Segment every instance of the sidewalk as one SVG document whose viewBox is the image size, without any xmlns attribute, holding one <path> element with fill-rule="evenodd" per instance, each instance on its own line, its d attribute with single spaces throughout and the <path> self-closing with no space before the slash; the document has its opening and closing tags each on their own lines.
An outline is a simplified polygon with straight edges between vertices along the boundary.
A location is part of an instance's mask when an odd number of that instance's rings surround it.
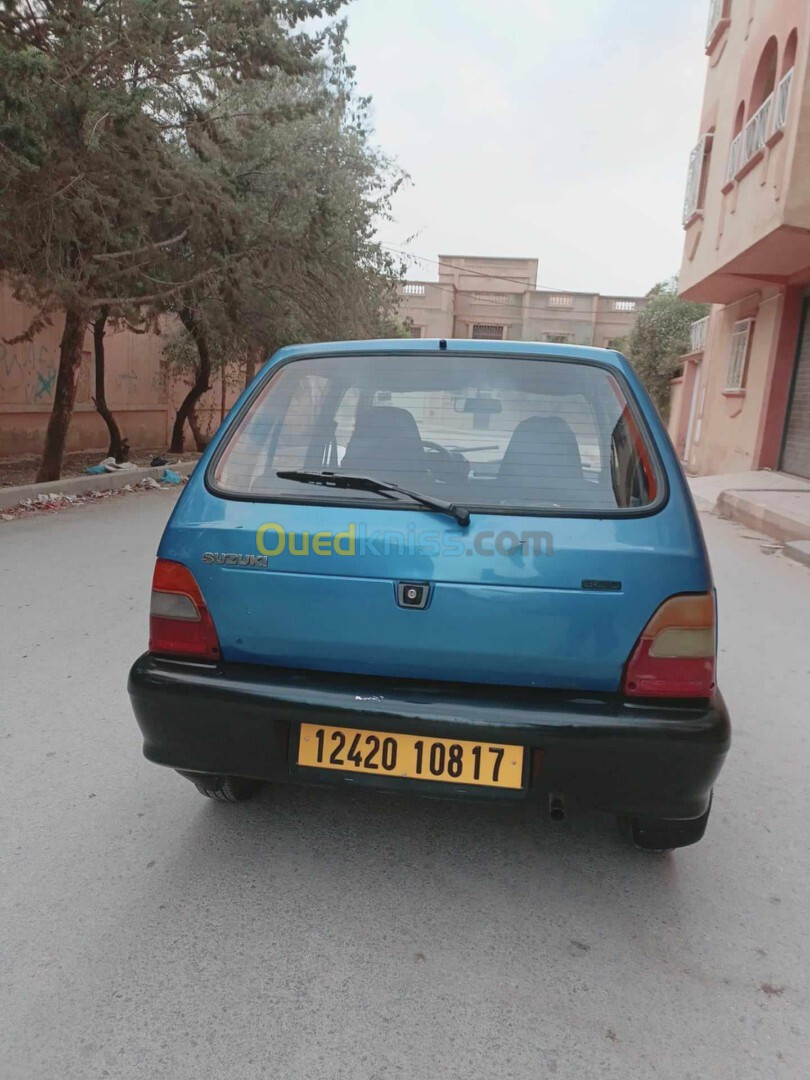
<svg viewBox="0 0 810 1080">
<path fill-rule="evenodd" d="M 784 553 L 810 566 L 810 482 L 787 474 L 762 470 L 740 473 L 687 478 L 699 510 L 709 511 L 738 522 L 786 545 Z"/>
<path fill-rule="evenodd" d="M 146 481 L 158 483 L 168 467 L 160 466 L 133 469 L 93 475 L 75 476 L 56 481 L 13 487 L 0 487 L 0 511 L 17 507 L 26 501 L 41 499 L 50 495 L 74 498 L 97 492 L 120 490 L 126 487 L 134 487 Z M 189 476 L 198 462 L 196 458 L 191 461 L 174 461 L 168 468 L 182 477 Z"/>
</svg>

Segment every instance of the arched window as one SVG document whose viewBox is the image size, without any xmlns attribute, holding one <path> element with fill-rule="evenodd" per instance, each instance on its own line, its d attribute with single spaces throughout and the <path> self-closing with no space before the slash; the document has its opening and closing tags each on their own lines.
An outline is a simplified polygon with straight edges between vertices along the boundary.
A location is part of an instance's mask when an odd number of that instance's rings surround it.
<svg viewBox="0 0 810 1080">
<path fill-rule="evenodd" d="M 785 74 L 793 68 L 796 60 L 798 40 L 798 31 L 794 28 L 788 38 L 783 56 L 781 68 L 781 77 L 784 78 Z"/>
<path fill-rule="evenodd" d="M 778 54 L 778 43 L 776 37 L 771 37 L 765 45 L 754 78 L 749 106 L 749 118 L 755 114 L 775 89 L 776 81 Z"/>
<path fill-rule="evenodd" d="M 742 156 L 742 166 L 748 165 L 763 149 L 772 132 L 773 117 L 775 113 L 773 96 L 776 85 L 778 54 L 778 45 L 776 37 L 771 37 L 766 44 L 761 55 L 754 78 L 748 110 L 748 121 L 744 128 Z"/>
</svg>

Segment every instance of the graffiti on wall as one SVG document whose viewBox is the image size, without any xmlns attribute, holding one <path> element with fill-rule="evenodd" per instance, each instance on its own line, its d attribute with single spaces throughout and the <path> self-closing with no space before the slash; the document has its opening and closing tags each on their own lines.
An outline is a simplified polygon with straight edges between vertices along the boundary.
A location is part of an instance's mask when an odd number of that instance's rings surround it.
<svg viewBox="0 0 810 1080">
<path fill-rule="evenodd" d="M 119 372 L 115 377 L 114 381 L 120 397 L 127 398 L 131 398 L 137 396 L 139 388 L 139 375 L 135 368 L 131 367 L 129 369 Z"/>
<path fill-rule="evenodd" d="M 38 401 L 45 397 L 49 397 L 53 394 L 56 375 L 56 371 L 54 371 L 44 374 L 37 372 L 37 385 L 33 395 L 34 401 Z"/>
<path fill-rule="evenodd" d="M 56 357 L 47 345 L 25 342 L 9 345 L 0 340 L 0 402 L 11 404 L 36 404 L 50 402 L 53 397 L 57 372 Z"/>
</svg>

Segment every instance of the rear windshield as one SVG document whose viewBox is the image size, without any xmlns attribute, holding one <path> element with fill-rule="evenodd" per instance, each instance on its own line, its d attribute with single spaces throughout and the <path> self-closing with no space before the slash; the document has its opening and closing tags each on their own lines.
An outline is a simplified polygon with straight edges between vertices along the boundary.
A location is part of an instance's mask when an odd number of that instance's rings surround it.
<svg viewBox="0 0 810 1080">
<path fill-rule="evenodd" d="M 643 508 L 656 498 L 656 474 L 650 444 L 639 429 L 620 384 L 606 369 L 584 363 L 482 356 L 416 355 L 389 356 L 363 355 L 299 359 L 288 363 L 273 374 L 235 430 L 214 468 L 213 485 L 224 493 L 248 497 L 393 505 L 378 493 L 308 486 L 276 475 L 281 470 L 325 470 L 372 477 L 473 508 L 590 511 Z"/>
</svg>

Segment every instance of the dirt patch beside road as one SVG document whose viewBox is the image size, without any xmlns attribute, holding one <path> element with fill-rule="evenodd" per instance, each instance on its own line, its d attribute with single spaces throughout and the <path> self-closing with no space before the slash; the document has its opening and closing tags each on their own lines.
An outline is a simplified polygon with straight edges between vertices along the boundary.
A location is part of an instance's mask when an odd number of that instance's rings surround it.
<svg viewBox="0 0 810 1080">
<path fill-rule="evenodd" d="M 24 457 L 8 458 L 0 458 L 0 487 L 12 487 L 35 483 L 39 457 L 34 455 L 28 455 Z M 69 453 L 65 455 L 62 473 L 63 479 L 84 474 L 87 467 L 97 464 L 107 456 L 106 450 L 96 449 Z M 139 467 L 148 467 L 155 456 L 161 456 L 169 462 L 196 460 L 201 456 L 198 452 L 185 451 L 180 455 L 170 453 L 163 447 L 130 450 L 130 461 Z"/>
</svg>

